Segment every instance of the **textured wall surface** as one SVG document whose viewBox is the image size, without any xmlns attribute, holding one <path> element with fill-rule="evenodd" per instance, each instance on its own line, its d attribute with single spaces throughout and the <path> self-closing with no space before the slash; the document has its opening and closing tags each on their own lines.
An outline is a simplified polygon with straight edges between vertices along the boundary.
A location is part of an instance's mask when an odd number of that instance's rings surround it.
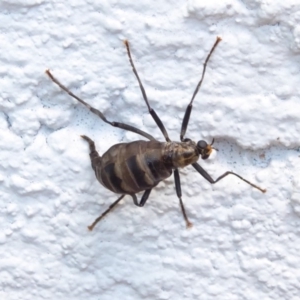
<svg viewBox="0 0 300 300">
<path fill-rule="evenodd" d="M 299 299 L 300 291 L 300 98 L 300 0 L 272 1 L 228 0 L 220 1 L 188 0 L 153 1 L 39 0 L 1 0 L 0 5 L 0 253 L 0 299 L 10 300 L 43 299 L 99 300 L 174 299 L 240 300 Z M 223 39 L 211 57 L 203 85 L 195 101 L 187 136 L 195 140 L 215 138 L 215 147 L 220 150 L 200 164 L 215 178 L 230 169 L 268 190 L 264 195 L 232 175 L 212 186 L 191 167 L 180 170 L 184 204 L 194 228 L 187 230 L 180 210 L 172 176 L 155 188 L 144 208 L 134 206 L 129 196 L 90 233 L 86 227 L 118 197 L 97 183 L 90 165 L 88 145 L 79 136 L 85 134 L 95 140 L 99 152 L 103 153 L 115 143 L 141 139 L 136 134 L 110 127 L 57 87 L 45 74 L 47 68 L 76 94 L 104 113 L 108 119 L 135 125 L 163 141 L 162 135 L 149 115 L 127 57 L 122 40 L 129 39 L 134 60 L 152 105 L 165 124 L 172 139 L 179 140 L 179 133 L 185 109 L 201 76 L 203 62 L 218 35 Z"/>
</svg>

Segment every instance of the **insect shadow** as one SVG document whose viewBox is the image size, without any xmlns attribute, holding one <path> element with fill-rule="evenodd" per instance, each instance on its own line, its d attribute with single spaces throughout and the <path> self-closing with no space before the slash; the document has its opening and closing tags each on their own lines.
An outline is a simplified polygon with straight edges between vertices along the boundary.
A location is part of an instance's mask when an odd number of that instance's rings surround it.
<svg viewBox="0 0 300 300">
<path fill-rule="evenodd" d="M 88 108 L 92 112 L 104 121 L 112 126 L 133 132 L 146 138 L 150 141 L 139 140 L 128 143 L 121 143 L 114 145 L 101 156 L 97 152 L 95 146 L 94 141 L 84 135 L 80 136 L 89 143 L 91 164 L 97 179 L 104 187 L 117 194 L 121 195 L 116 201 L 89 226 L 89 230 L 93 230 L 96 224 L 116 206 L 125 195 L 130 195 L 133 199 L 135 206 L 143 207 L 148 199 L 152 189 L 161 181 L 169 177 L 174 173 L 175 187 L 184 219 L 188 228 L 192 225 L 187 216 L 183 202 L 182 197 L 180 178 L 178 169 L 190 165 L 210 183 L 214 184 L 228 175 L 232 175 L 236 176 L 243 181 L 264 193 L 267 191 L 252 183 L 234 172 L 228 171 L 221 175 L 215 181 L 197 162 L 200 156 L 203 159 L 207 159 L 213 151 L 213 140 L 210 144 L 203 140 L 195 142 L 185 136 L 191 114 L 193 102 L 200 88 L 203 81 L 208 61 L 221 40 L 218 36 L 204 63 L 201 79 L 198 83 L 191 100 L 186 109 L 184 117 L 182 122 L 180 136 L 180 142 L 175 142 L 171 141 L 165 128 L 161 120 L 155 111 L 150 105 L 144 88 L 133 62 L 128 40 L 123 41 L 126 47 L 129 60 L 134 74 L 138 81 L 143 98 L 152 117 L 165 138 L 165 142 L 158 141 L 151 135 L 133 126 L 118 122 L 108 120 L 101 111 L 91 106 L 73 93 L 56 79 L 48 69 L 46 73 L 54 83 L 56 83 L 59 87 Z M 144 191 L 140 201 L 137 200 L 136 193 Z"/>
</svg>

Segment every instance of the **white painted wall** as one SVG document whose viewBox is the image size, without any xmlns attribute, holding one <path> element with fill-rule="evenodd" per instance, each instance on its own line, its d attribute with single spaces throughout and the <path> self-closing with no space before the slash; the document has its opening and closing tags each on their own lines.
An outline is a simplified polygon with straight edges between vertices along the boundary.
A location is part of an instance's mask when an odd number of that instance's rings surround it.
<svg viewBox="0 0 300 300">
<path fill-rule="evenodd" d="M 0 228 L 0 299 L 10 300 L 23 299 L 87 299 L 92 300 L 179 299 L 258 300 L 281 299 L 295 300 L 300 298 L 300 155 L 299 151 L 300 111 L 300 2 L 295 0 L 277 1 L 250 0 L 200 1 L 115 1 L 1 0 L 0 5 Z M 219 152 L 200 164 L 215 178 L 228 169 L 234 171 L 268 190 L 265 195 L 233 177 L 229 177 L 212 186 L 190 167 L 181 171 L 183 197 L 187 212 L 195 227 L 186 230 L 171 178 L 157 187 L 144 208 L 135 207 L 129 196 L 90 233 L 86 227 L 118 197 L 97 182 L 90 166 L 88 146 L 79 136 L 84 133 L 95 140 L 100 153 L 104 153 L 114 143 L 139 139 L 137 135 L 109 127 L 52 83 L 44 72 L 48 68 L 72 91 L 103 112 L 109 119 L 135 125 L 163 141 L 162 135 L 148 114 L 136 80 L 131 70 L 122 41 L 126 38 L 130 41 L 134 59 L 152 105 L 165 124 L 172 139 L 178 140 L 182 117 L 202 72 L 202 64 L 217 35 L 223 39 L 210 61 L 203 87 L 196 98 L 187 137 L 210 141 L 214 136 Z"/>
</svg>

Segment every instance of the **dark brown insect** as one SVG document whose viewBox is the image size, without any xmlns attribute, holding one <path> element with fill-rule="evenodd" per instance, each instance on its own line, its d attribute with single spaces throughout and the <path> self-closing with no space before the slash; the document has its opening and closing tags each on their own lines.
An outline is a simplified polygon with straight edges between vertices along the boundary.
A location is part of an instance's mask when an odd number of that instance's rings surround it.
<svg viewBox="0 0 300 300">
<path fill-rule="evenodd" d="M 151 141 L 138 140 L 133 142 L 116 144 L 106 151 L 101 158 L 96 150 L 94 142 L 88 137 L 84 135 L 81 137 L 89 143 L 91 163 L 93 169 L 99 182 L 105 187 L 113 192 L 121 195 L 109 208 L 88 227 L 91 230 L 106 214 L 112 210 L 125 195 L 130 195 L 133 199 L 134 204 L 140 207 L 144 206 L 153 188 L 161 181 L 169 177 L 174 171 L 174 176 L 176 191 L 187 227 L 191 227 L 192 223 L 188 220 L 182 200 L 180 178 L 178 169 L 191 164 L 206 180 L 213 184 L 219 181 L 230 174 L 236 176 L 253 187 L 264 193 L 266 190 L 261 188 L 245 179 L 239 175 L 230 171 L 224 173 L 215 180 L 197 163 L 200 156 L 203 159 L 207 159 L 214 148 L 212 147 L 213 143 L 209 144 L 205 141 L 201 140 L 196 142 L 184 137 L 186 132 L 191 112 L 194 99 L 198 92 L 204 77 L 207 64 L 211 55 L 222 38 L 217 38 L 204 63 L 203 67 L 202 76 L 194 92 L 191 100 L 186 110 L 182 123 L 180 137 L 181 142 L 172 142 L 169 137 L 165 128 L 162 122 L 152 107 L 150 107 L 146 93 L 137 72 L 132 59 L 128 41 L 124 41 L 132 69 L 138 81 L 141 91 L 149 112 L 158 126 L 165 138 L 166 142 L 159 142 L 151 135 L 133 126 L 117 122 L 112 122 L 106 119 L 102 112 L 92 107 L 87 103 L 75 95 L 67 88 L 63 85 L 47 70 L 46 73 L 57 85 L 71 96 L 86 106 L 92 112 L 97 115 L 105 122 L 113 126 L 133 132 L 149 139 Z M 144 191 L 140 201 L 137 200 L 136 193 Z"/>
</svg>

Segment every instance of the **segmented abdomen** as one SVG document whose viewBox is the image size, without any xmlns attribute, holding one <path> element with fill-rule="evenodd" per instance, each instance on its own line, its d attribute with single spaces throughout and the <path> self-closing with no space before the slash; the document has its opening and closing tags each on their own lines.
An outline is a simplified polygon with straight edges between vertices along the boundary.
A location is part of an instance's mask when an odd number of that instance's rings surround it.
<svg viewBox="0 0 300 300">
<path fill-rule="evenodd" d="M 132 194 L 152 188 L 160 182 L 172 174 L 172 169 L 166 166 L 162 158 L 163 156 L 165 144 L 157 141 L 134 141 L 136 142 L 118 144 L 113 146 L 106 152 L 95 166 L 93 166 L 98 180 L 108 189 L 116 193 L 123 194 Z"/>
</svg>

